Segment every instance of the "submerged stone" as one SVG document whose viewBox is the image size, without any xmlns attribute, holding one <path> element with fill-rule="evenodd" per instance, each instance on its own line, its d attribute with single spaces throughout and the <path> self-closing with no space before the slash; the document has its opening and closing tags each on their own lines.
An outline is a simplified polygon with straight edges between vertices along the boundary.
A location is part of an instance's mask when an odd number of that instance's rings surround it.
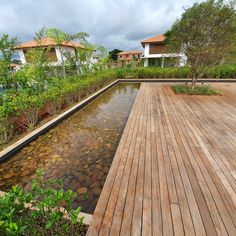
<svg viewBox="0 0 236 236">
<path fill-rule="evenodd" d="M 77 193 L 80 195 L 88 192 L 88 188 L 86 187 L 82 187 L 78 189 L 77 188 Z"/>
</svg>

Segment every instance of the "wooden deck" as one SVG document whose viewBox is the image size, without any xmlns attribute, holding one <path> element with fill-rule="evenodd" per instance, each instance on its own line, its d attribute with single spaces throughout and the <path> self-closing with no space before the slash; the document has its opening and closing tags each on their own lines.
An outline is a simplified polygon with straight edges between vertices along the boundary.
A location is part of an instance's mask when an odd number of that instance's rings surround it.
<svg viewBox="0 0 236 236">
<path fill-rule="evenodd" d="M 175 95 L 166 84 L 152 83 L 142 83 L 123 134 L 94 214 L 93 221 L 89 228 L 88 235 L 94 236 L 99 235 L 103 236 L 110 235 L 168 235 L 236 235 L 236 84 L 220 84 L 214 85 L 222 88 L 224 96 L 197 96 Z"/>
</svg>

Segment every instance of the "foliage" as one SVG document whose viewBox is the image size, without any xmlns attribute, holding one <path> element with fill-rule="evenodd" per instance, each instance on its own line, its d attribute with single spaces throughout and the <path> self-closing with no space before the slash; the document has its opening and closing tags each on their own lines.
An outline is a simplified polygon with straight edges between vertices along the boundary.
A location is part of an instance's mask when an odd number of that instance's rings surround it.
<svg viewBox="0 0 236 236">
<path fill-rule="evenodd" d="M 45 101 L 47 105 L 47 110 L 49 114 L 53 115 L 59 112 L 62 106 L 62 98 L 60 88 L 61 88 L 60 84 L 60 80 L 56 78 L 53 79 L 53 83 L 49 85 L 47 89 L 42 95 L 42 97 Z"/>
<path fill-rule="evenodd" d="M 116 70 L 116 74 L 117 78 L 121 79 L 124 78 L 139 78 L 143 79 L 148 78 L 191 78 L 191 68 L 189 67 L 183 67 L 177 68 L 173 67 L 171 68 L 149 67 L 138 67 L 134 68 L 120 68 Z M 216 66 L 205 68 L 199 76 L 201 78 L 236 78 L 236 64 L 232 64 L 228 65 Z"/>
<path fill-rule="evenodd" d="M 61 63 L 63 71 L 63 76 L 65 79 L 66 75 L 66 64 L 72 69 L 74 69 L 75 73 L 77 70 L 75 61 L 76 62 L 77 60 L 77 55 L 73 54 L 68 50 L 64 50 L 66 49 L 61 47 L 63 42 L 67 42 L 73 40 L 81 40 L 79 41 L 84 42 L 88 41 L 86 39 L 89 35 L 85 32 L 81 32 L 74 34 L 69 34 L 58 29 L 54 28 L 47 28 L 49 29 L 45 29 L 45 34 L 46 36 L 51 38 L 55 41 L 61 55 L 62 55 L 61 59 Z"/>
<path fill-rule="evenodd" d="M 43 170 L 37 170 L 37 177 L 32 182 L 30 190 L 25 191 L 19 186 L 13 186 L 11 190 L 0 198 L 0 234 L 3 235 L 68 235 L 73 225 L 77 224 L 77 226 L 82 227 L 83 223 L 83 218 L 79 218 L 79 214 L 82 208 L 73 209 L 72 206 L 73 199 L 76 197 L 76 193 L 70 190 L 66 191 L 63 190 L 61 180 L 57 181 L 53 180 L 47 181 L 43 179 Z M 70 218 L 67 220 L 63 219 L 66 214 Z"/>
<path fill-rule="evenodd" d="M 209 85 L 204 85 L 200 86 L 200 85 L 194 87 L 182 84 L 178 85 L 176 85 L 172 86 L 172 90 L 177 94 L 181 94 L 198 95 L 219 95 L 220 93 L 220 92 L 214 89 Z"/>
<path fill-rule="evenodd" d="M 23 82 L 21 80 L 21 87 L 17 89 L 6 91 L 0 95 L 0 139 L 1 143 L 7 142 L 13 134 L 16 114 L 23 115 L 24 126 L 31 128 L 38 123 L 39 115 L 41 110 L 45 111 L 52 115 L 59 113 L 64 105 L 68 106 L 82 98 L 93 92 L 117 78 L 115 71 L 104 71 L 77 77 L 79 76 L 72 76 L 64 79 L 58 78 L 50 78 L 45 81 L 44 80 L 35 82 L 31 81 L 26 84 L 27 80 Z M 21 72 L 23 76 L 25 74 Z"/>
<path fill-rule="evenodd" d="M 25 123 L 27 127 L 32 128 L 37 124 L 38 120 L 39 111 L 43 106 L 43 100 L 41 96 L 37 93 L 31 92 L 33 91 L 29 89 L 25 89 L 18 93 L 18 94 L 13 101 L 16 109 L 25 116 Z"/>
<path fill-rule="evenodd" d="M 236 64 L 228 64 L 221 66 L 217 66 L 211 67 L 204 69 L 202 76 L 203 77 L 208 78 L 206 77 L 213 78 L 236 78 Z"/>
<path fill-rule="evenodd" d="M 14 103 L 13 102 L 15 95 L 13 91 L 7 91 L 9 92 L 5 92 L 1 97 L 0 112 L 0 143 L 5 143 L 13 136 L 14 128 L 14 120 L 16 119 L 17 115 L 17 110 Z"/>
<path fill-rule="evenodd" d="M 166 42 L 171 49 L 185 54 L 188 58 L 188 62 L 190 66 L 192 75 L 192 85 L 194 86 L 198 77 L 206 67 L 220 64 L 232 51 L 235 51 L 236 41 L 236 14 L 233 5 L 227 4 L 222 0 L 207 0 L 206 2 L 196 3 L 191 7 L 185 10 L 180 20 L 177 20 L 170 30 L 165 34 L 167 38 Z"/>
<path fill-rule="evenodd" d="M 104 47 L 101 45 L 93 45 L 88 42 L 83 42 L 82 44 L 84 47 L 85 48 L 77 49 L 77 57 L 78 61 L 77 62 L 79 69 L 80 73 L 86 74 L 89 73 L 99 71 L 106 69 L 106 65 L 107 65 L 109 60 L 108 56 L 108 52 L 105 47 Z"/>
<path fill-rule="evenodd" d="M 29 88 L 36 89 L 37 91 L 41 90 L 42 91 L 47 81 L 47 77 L 45 68 L 47 67 L 48 63 L 48 58 L 47 56 L 49 48 L 48 49 L 42 48 L 35 48 L 27 51 L 26 55 L 27 59 L 30 63 L 29 63 L 25 65 L 19 70 L 14 74 L 14 82 L 17 83 L 18 87 L 23 88 Z"/>
<path fill-rule="evenodd" d="M 109 58 L 114 61 L 117 61 L 118 57 L 118 55 L 117 54 L 123 51 L 119 49 L 114 49 L 111 51 L 109 51 Z"/>
<path fill-rule="evenodd" d="M 17 38 L 16 37 L 12 38 L 9 37 L 9 35 L 5 34 L 0 38 L 0 53 L 2 57 L 0 60 L 0 83 L 3 88 L 11 88 L 12 86 L 13 78 L 13 74 L 11 70 L 10 71 L 10 66 L 13 54 L 13 50 L 12 49 L 16 46 L 17 42 Z"/>
<path fill-rule="evenodd" d="M 3 60 L 8 62 L 9 64 L 11 61 L 13 53 L 12 48 L 16 45 L 17 41 L 17 38 L 16 37 L 10 38 L 9 35 L 5 34 L 4 34 L 0 40 L 0 50 L 2 57 Z"/>
<path fill-rule="evenodd" d="M 93 72 L 97 71 L 101 71 L 105 69 L 107 69 L 107 65 L 109 61 L 108 52 L 106 48 L 101 45 L 97 45 L 95 46 L 96 54 L 93 55 L 96 56 L 97 60 L 96 62 L 92 64 L 92 70 Z"/>
</svg>

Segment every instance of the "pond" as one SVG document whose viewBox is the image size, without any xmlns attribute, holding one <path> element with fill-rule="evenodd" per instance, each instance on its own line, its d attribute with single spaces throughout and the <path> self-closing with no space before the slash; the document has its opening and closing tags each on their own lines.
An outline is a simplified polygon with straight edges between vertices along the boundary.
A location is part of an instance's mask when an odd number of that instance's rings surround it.
<svg viewBox="0 0 236 236">
<path fill-rule="evenodd" d="M 92 102 L 66 119 L 43 135 L 38 138 L 22 149 L 8 160 L 0 165 L 0 190 L 6 191 L 15 184 L 19 184 L 26 188 L 29 187 L 29 182 L 35 175 L 36 170 L 39 168 L 44 168 L 46 179 L 62 179 L 64 189 L 71 189 L 79 194 L 73 206 L 82 206 L 82 211 L 88 213 L 92 214 L 95 208 L 107 175 L 131 109 L 137 94 L 140 84 L 134 83 L 119 83 L 97 98 Z M 84 197 L 85 192 L 87 196 L 86 200 Z"/>
</svg>

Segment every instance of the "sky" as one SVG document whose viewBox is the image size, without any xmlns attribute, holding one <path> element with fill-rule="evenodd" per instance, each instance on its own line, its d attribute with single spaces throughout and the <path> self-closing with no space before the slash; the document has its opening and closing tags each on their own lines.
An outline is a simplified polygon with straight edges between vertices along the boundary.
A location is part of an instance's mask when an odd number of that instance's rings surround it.
<svg viewBox="0 0 236 236">
<path fill-rule="evenodd" d="M 197 0 L 0 0 L 0 36 L 3 34 L 8 34 L 11 36 L 17 36 L 19 41 L 22 42 L 32 39 L 37 31 L 43 27 L 52 28 L 58 28 L 66 32 L 71 34 L 83 31 L 89 34 L 89 41 L 94 44 L 99 44 L 104 46 L 109 50 L 116 48 L 126 50 L 141 49 L 141 40 L 164 32 L 169 29 L 176 19 L 180 17 L 185 7 L 189 7 Z"/>
</svg>

